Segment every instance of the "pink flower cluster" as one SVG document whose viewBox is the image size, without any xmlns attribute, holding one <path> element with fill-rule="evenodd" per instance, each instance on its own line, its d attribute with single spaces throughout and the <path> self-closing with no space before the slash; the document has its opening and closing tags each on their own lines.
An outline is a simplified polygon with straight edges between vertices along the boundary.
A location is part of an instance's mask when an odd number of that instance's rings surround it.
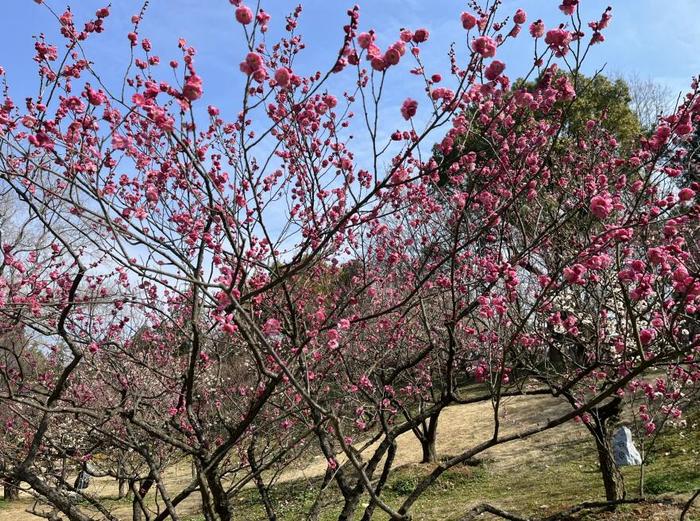
<svg viewBox="0 0 700 521">
<path fill-rule="evenodd" d="M 591 199 L 590 207 L 591 211 L 596 217 L 600 219 L 604 219 L 611 213 L 613 209 L 613 205 L 612 200 L 609 196 L 605 195 L 598 195 Z"/>
<path fill-rule="evenodd" d="M 414 32 L 407 30 L 402 30 L 400 34 L 400 39 L 389 46 L 386 52 L 382 53 L 378 46 L 374 43 L 375 39 L 373 31 L 360 33 L 357 37 L 358 46 L 362 49 L 366 51 L 366 58 L 370 61 L 372 69 L 379 72 L 384 71 L 389 67 L 397 65 L 405 54 L 407 43 L 412 42 L 417 44 L 427 41 L 429 34 L 426 29 L 419 29 Z M 353 62 L 357 62 L 357 58 L 353 57 Z"/>
<path fill-rule="evenodd" d="M 202 97 L 203 92 L 203 88 L 202 81 L 201 77 L 196 74 L 192 74 L 187 77 L 185 84 L 183 88 L 183 95 L 186 99 L 190 101 L 194 101 Z"/>
<path fill-rule="evenodd" d="M 263 82 L 267 77 L 267 71 L 265 67 L 264 61 L 262 56 L 255 52 L 249 52 L 244 61 L 240 63 L 240 69 L 243 73 L 253 77 L 257 82 Z"/>
<path fill-rule="evenodd" d="M 498 60 L 495 60 L 489 64 L 485 70 L 484 74 L 486 78 L 490 81 L 494 81 L 502 74 L 506 67 L 504 63 Z"/>
<path fill-rule="evenodd" d="M 417 111 L 418 103 L 417 101 L 411 98 L 407 98 L 403 103 L 401 109 L 401 114 L 405 120 L 409 120 L 416 115 Z"/>
<path fill-rule="evenodd" d="M 568 31 L 562 28 L 552 29 L 546 32 L 545 41 L 557 57 L 563 57 L 568 53 L 570 44 L 572 40 L 572 34 Z"/>
<path fill-rule="evenodd" d="M 480 36 L 472 41 L 471 47 L 473 51 L 479 54 L 485 58 L 489 58 L 495 56 L 497 48 L 496 42 L 491 38 L 487 36 Z"/>
<path fill-rule="evenodd" d="M 244 25 L 250 24 L 253 20 L 254 16 L 252 11 L 249 7 L 244 5 L 241 5 L 236 8 L 235 13 L 236 20 L 240 23 Z"/>
</svg>

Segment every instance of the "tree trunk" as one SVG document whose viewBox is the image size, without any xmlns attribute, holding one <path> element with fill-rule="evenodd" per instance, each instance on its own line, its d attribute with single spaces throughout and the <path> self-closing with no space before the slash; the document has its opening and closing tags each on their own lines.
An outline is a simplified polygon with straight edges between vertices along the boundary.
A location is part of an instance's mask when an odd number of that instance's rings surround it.
<svg viewBox="0 0 700 521">
<path fill-rule="evenodd" d="M 128 481 L 124 478 L 119 478 L 118 481 L 118 499 L 123 499 L 127 496 L 128 490 Z"/>
<path fill-rule="evenodd" d="M 625 490 L 623 477 L 618 467 L 615 462 L 610 442 L 606 437 L 599 441 L 599 435 L 595 436 L 601 475 L 602 477 L 607 501 L 613 501 L 625 498 Z"/>
<path fill-rule="evenodd" d="M 3 487 L 4 491 L 3 494 L 3 499 L 8 502 L 13 501 L 19 499 L 19 486 L 20 482 L 15 479 L 5 478 L 3 482 Z"/>
<path fill-rule="evenodd" d="M 623 476 L 615 462 L 608 427 L 619 417 L 621 410 L 621 397 L 616 397 L 604 405 L 594 408 L 591 412 L 591 421 L 585 424 L 593 436 L 596 445 L 600 470 L 607 501 L 613 501 L 625 499 L 625 489 Z"/>
<path fill-rule="evenodd" d="M 343 508 L 338 518 L 338 521 L 349 521 L 353 518 L 359 504 L 361 494 L 354 494 L 353 495 L 346 497 L 344 503 Z"/>
<path fill-rule="evenodd" d="M 388 480 L 390 471 L 396 454 L 396 444 L 394 441 L 389 448 L 383 470 L 374 492 L 377 497 L 381 495 L 383 488 Z M 366 508 L 361 521 L 371 521 L 376 507 L 376 502 L 372 499 Z"/>
<path fill-rule="evenodd" d="M 117 465 L 118 496 L 118 499 L 122 499 L 126 497 L 129 492 L 129 486 L 127 478 L 125 477 L 126 473 L 126 467 L 122 459 L 126 455 L 122 452 L 120 455 L 121 457 Z"/>
<path fill-rule="evenodd" d="M 143 519 L 143 515 L 147 513 L 144 501 L 144 499 L 156 480 L 150 475 L 142 481 L 134 480 L 131 483 L 131 488 L 133 493 L 132 514 L 133 521 L 140 521 Z"/>
<path fill-rule="evenodd" d="M 265 509 L 268 521 L 277 521 L 277 517 L 274 508 L 273 504 L 268 493 L 267 487 L 265 484 L 258 466 L 255 455 L 255 438 L 254 436 L 247 450 L 248 459 L 254 478 L 253 478 L 259 494 Z"/>
<path fill-rule="evenodd" d="M 232 518 L 232 512 L 228 497 L 222 484 L 217 470 L 215 468 L 205 473 L 205 478 L 209 487 L 213 506 L 216 514 L 221 521 L 230 521 Z"/>
<path fill-rule="evenodd" d="M 422 450 L 422 458 L 421 463 L 437 463 L 436 440 L 436 436 L 439 414 L 439 412 L 428 418 L 427 423 L 424 423 L 421 429 L 421 435 L 419 438 Z"/>
</svg>

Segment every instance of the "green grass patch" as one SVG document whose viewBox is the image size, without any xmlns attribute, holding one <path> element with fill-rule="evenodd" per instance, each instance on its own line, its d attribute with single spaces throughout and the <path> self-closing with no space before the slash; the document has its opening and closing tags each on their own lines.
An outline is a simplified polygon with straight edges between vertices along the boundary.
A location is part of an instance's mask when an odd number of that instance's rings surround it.
<svg viewBox="0 0 700 521">
<path fill-rule="evenodd" d="M 475 503 L 486 501 L 526 516 L 544 516 L 581 502 L 604 499 L 604 493 L 594 445 L 590 436 L 582 436 L 547 449 L 546 454 L 538 454 L 511 467 L 495 465 L 487 459 L 478 467 L 461 466 L 450 469 L 415 503 L 412 511 L 414 521 L 457 520 Z M 688 424 L 695 426 L 682 429 L 669 429 L 659 437 L 645 467 L 645 490 L 648 495 L 658 495 L 689 492 L 700 486 L 700 459 L 697 453 L 700 448 L 700 413 L 689 419 Z M 278 484 L 271 491 L 280 521 L 290 521 L 302 519 L 315 500 L 320 484 L 320 480 L 309 480 L 302 482 Z M 422 478 L 435 468 L 429 465 L 411 464 L 395 469 L 390 476 L 382 495 L 383 500 L 394 508 L 398 508 Z M 237 517 L 246 521 L 265 520 L 264 510 L 255 490 L 251 489 L 244 492 L 234 505 Z M 334 521 L 342 508 L 342 495 L 332 483 L 324 493 L 320 521 Z M 636 497 L 639 489 L 640 467 L 624 467 L 623 472 L 628 497 Z M 364 496 L 356 513 L 356 520 L 360 518 L 370 498 Z M 389 517 L 377 509 L 373 519 L 384 521 Z M 631 516 L 635 510 L 630 506 Z"/>
</svg>

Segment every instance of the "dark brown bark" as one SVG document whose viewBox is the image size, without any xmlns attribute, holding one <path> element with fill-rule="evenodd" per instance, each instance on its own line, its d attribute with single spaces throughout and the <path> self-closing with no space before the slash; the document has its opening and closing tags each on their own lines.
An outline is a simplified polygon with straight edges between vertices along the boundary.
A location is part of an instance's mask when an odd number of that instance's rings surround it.
<svg viewBox="0 0 700 521">
<path fill-rule="evenodd" d="M 612 452 L 612 448 L 608 439 L 604 439 L 601 443 L 597 434 L 595 437 L 601 474 L 605 490 L 607 501 L 614 501 L 624 499 L 625 495 L 625 490 L 623 477 L 619 469 L 614 460 Z"/>
<path fill-rule="evenodd" d="M 91 521 L 91 517 L 85 514 L 77 504 L 67 496 L 48 484 L 38 476 L 25 470 L 21 475 L 22 481 L 26 481 L 30 487 L 35 491 L 46 498 L 50 504 L 65 515 L 69 521 Z"/>
<path fill-rule="evenodd" d="M 696 499 L 700 496 L 700 489 L 699 489 L 694 492 L 694 493 L 684 506 L 680 516 L 680 521 L 685 521 L 687 515 Z"/>
<path fill-rule="evenodd" d="M 215 469 L 205 473 L 206 480 L 210 490 L 213 506 L 219 520 L 222 521 L 231 521 L 232 515 L 231 506 L 229 502 L 228 496 L 221 482 L 220 477 Z"/>
<path fill-rule="evenodd" d="M 248 453 L 248 460 L 254 477 L 254 481 L 259 494 L 264 506 L 268 520 L 269 521 L 276 521 L 277 519 L 273 504 L 269 495 L 267 486 L 265 484 L 258 465 L 255 454 L 255 437 L 248 448 L 247 455 Z"/>
<path fill-rule="evenodd" d="M 4 478 L 3 481 L 3 490 L 4 488 L 3 496 L 4 501 L 13 501 L 19 499 L 19 486 L 20 482 L 13 478 Z"/>
<path fill-rule="evenodd" d="M 155 480 L 151 475 L 139 483 L 139 481 L 135 480 L 131 482 L 131 489 L 133 494 L 132 513 L 133 521 L 140 521 L 145 518 L 148 521 L 149 516 L 143 500 L 153 485 Z"/>
<path fill-rule="evenodd" d="M 129 492 L 128 481 L 125 476 L 126 470 L 123 460 L 121 458 L 125 457 L 125 453 L 119 452 L 121 457 L 117 465 L 118 496 L 118 499 L 122 499 L 126 497 Z"/>
<path fill-rule="evenodd" d="M 424 437 L 420 440 L 423 453 L 421 463 L 437 463 L 437 451 L 435 448 L 435 441 L 437 438 L 437 425 L 440 412 L 429 417 L 424 428 L 423 433 Z"/>
<path fill-rule="evenodd" d="M 374 492 L 377 497 L 379 497 L 388 479 L 390 471 L 392 467 L 396 452 L 396 444 L 394 441 L 388 449 L 387 458 L 382 473 L 376 486 Z M 376 501 L 371 500 L 365 511 L 361 521 L 370 521 L 376 508 Z"/>
<path fill-rule="evenodd" d="M 619 416 L 621 400 L 618 397 L 607 404 L 598 408 L 594 409 L 592 416 L 592 422 L 586 426 L 593 435 L 595 441 L 598 457 L 600 470 L 607 501 L 617 501 L 625 498 L 625 491 L 624 480 L 619 468 L 615 462 L 610 437 L 609 427 L 615 419 Z"/>
<path fill-rule="evenodd" d="M 439 416 L 439 411 L 431 416 L 419 426 L 417 436 L 421 444 L 422 452 L 422 458 L 421 463 L 435 463 L 438 461 L 436 447 L 437 428 Z"/>
<path fill-rule="evenodd" d="M 215 521 L 216 517 L 210 490 L 204 475 L 204 468 L 201 462 L 197 459 L 193 459 L 193 464 L 195 465 L 196 473 L 196 477 L 202 499 L 202 508 L 205 520 L 206 521 Z"/>
</svg>

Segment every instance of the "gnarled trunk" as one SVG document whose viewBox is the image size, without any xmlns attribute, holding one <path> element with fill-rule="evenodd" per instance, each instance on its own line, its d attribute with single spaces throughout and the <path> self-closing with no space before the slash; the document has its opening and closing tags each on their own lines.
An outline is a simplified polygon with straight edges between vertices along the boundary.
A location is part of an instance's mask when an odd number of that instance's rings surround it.
<svg viewBox="0 0 700 521">
<path fill-rule="evenodd" d="M 624 480 L 619 468 L 615 463 L 611 445 L 604 428 L 601 433 L 600 429 L 595 437 L 601 474 L 605 490 L 607 501 L 613 501 L 623 499 L 625 496 Z"/>
<path fill-rule="evenodd" d="M 436 463 L 437 461 L 436 440 L 439 412 L 436 412 L 421 424 L 414 429 L 414 433 L 420 442 L 422 451 L 422 458 L 421 463 Z"/>
<path fill-rule="evenodd" d="M 19 499 L 19 486 L 20 482 L 18 480 L 10 478 L 4 478 L 3 481 L 3 499 L 8 502 L 13 501 Z"/>
<path fill-rule="evenodd" d="M 624 479 L 622 474 L 614 459 L 609 430 L 609 425 L 619 416 L 621 403 L 620 398 L 615 398 L 609 403 L 594 410 L 592 416 L 593 421 L 586 426 L 593 435 L 596 445 L 601 475 L 605 490 L 606 498 L 609 502 L 624 499 L 625 495 Z"/>
</svg>

